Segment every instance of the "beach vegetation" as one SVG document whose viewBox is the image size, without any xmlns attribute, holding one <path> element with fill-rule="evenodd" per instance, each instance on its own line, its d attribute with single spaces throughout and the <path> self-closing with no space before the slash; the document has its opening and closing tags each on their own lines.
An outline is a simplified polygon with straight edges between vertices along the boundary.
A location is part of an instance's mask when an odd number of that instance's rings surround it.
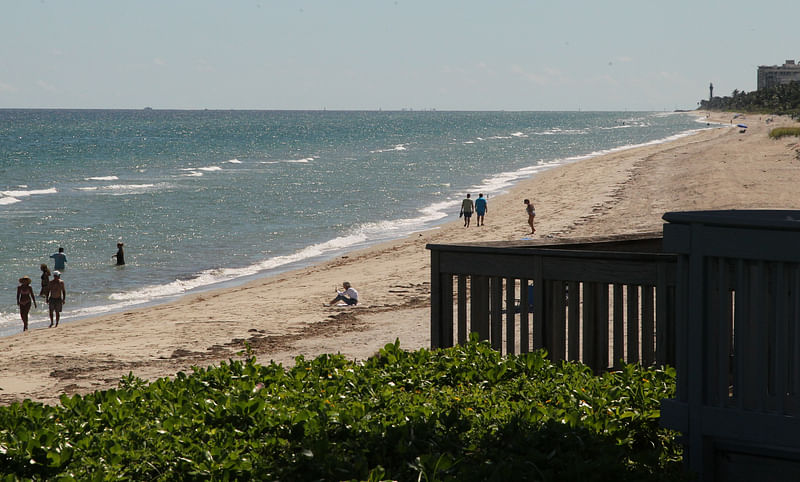
<svg viewBox="0 0 800 482">
<path fill-rule="evenodd" d="M 800 117 L 800 81 L 749 92 L 740 91 L 736 88 L 730 96 L 720 97 L 715 97 L 709 100 L 701 100 L 699 109 L 708 110 L 783 115 L 794 117 Z"/>
<path fill-rule="evenodd" d="M 632 365 L 598 376 L 581 363 L 550 362 L 543 351 L 503 357 L 484 342 L 473 340 L 467 345 L 438 350 L 403 351 L 396 342 L 364 362 L 349 361 L 340 355 L 323 355 L 309 361 L 301 356 L 290 369 L 274 363 L 260 364 L 251 356 L 148 383 L 130 374 L 116 388 L 83 395 L 63 396 L 57 406 L 28 401 L 0 408 L 0 471 L 6 479 L 96 480 L 386 480 L 466 481 L 477 480 L 682 480 L 681 450 L 674 432 L 658 427 L 660 399 L 674 396 L 675 374 L 672 368 L 655 369 Z"/>
<path fill-rule="evenodd" d="M 779 139 L 783 137 L 792 136 L 800 136 L 800 127 L 781 127 L 773 129 L 769 132 L 769 137 L 773 139 Z"/>
</svg>

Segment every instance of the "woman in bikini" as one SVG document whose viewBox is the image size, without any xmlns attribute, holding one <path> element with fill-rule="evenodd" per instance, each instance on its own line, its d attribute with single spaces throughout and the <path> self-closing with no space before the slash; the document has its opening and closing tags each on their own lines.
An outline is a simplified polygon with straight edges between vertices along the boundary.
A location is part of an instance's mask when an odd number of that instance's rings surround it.
<svg viewBox="0 0 800 482">
<path fill-rule="evenodd" d="M 535 232 L 534 224 L 535 212 L 534 204 L 530 202 L 529 199 L 525 199 L 524 203 L 526 206 L 526 212 L 528 216 L 528 223 L 531 230 L 530 234 L 534 234 Z"/>
<path fill-rule="evenodd" d="M 39 296 L 46 301 L 47 299 L 49 289 L 50 275 L 51 274 L 47 264 L 42 263 L 40 266 L 42 272 L 41 277 L 41 288 Z"/>
<path fill-rule="evenodd" d="M 28 315 L 32 304 L 37 307 L 33 288 L 31 286 L 31 280 L 28 276 L 24 276 L 18 280 L 20 284 L 17 288 L 16 300 L 20 310 L 20 314 L 23 324 L 23 331 L 28 331 Z"/>
</svg>

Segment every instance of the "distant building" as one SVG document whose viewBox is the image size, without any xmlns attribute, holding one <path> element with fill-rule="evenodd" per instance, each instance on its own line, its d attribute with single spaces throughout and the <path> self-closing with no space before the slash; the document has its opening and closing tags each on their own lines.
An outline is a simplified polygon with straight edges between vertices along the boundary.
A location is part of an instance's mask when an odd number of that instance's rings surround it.
<svg viewBox="0 0 800 482">
<path fill-rule="evenodd" d="M 800 65 L 793 60 L 786 60 L 783 66 L 758 66 L 757 89 L 759 90 L 793 82 L 800 82 Z"/>
</svg>

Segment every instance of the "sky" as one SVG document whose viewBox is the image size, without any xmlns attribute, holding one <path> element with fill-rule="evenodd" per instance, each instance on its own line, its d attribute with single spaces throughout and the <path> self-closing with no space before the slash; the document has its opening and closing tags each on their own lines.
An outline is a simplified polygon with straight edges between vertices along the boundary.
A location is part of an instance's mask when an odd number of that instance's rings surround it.
<svg viewBox="0 0 800 482">
<path fill-rule="evenodd" d="M 482 0 L 315 0 L 311 1 L 109 0 L 0 0 L 0 108 L 231 109 L 364 110 L 634 110 L 662 111 L 697 108 L 699 100 L 708 98 L 710 82 L 716 95 L 755 90 L 758 65 L 782 65 L 786 59 L 800 60 L 797 22 L 800 17 L 800 0 L 745 1 L 741 0 Z"/>
</svg>

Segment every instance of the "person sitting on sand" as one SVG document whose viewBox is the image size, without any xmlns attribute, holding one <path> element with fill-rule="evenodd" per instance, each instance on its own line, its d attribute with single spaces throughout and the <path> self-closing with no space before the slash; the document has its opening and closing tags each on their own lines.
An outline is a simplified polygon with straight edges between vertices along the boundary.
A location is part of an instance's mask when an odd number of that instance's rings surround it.
<svg viewBox="0 0 800 482">
<path fill-rule="evenodd" d="M 60 316 L 66 296 L 65 285 L 60 277 L 61 273 L 57 270 L 53 272 L 53 278 L 50 282 L 49 287 L 49 294 L 48 301 L 50 322 L 50 327 L 53 327 L 54 315 L 55 312 L 55 326 L 57 327 L 60 320 Z"/>
<path fill-rule="evenodd" d="M 349 282 L 345 281 L 343 284 L 344 291 L 337 290 L 337 295 L 334 299 L 329 302 L 329 305 L 332 305 L 340 301 L 342 301 L 348 305 L 356 305 L 358 302 L 358 292 L 353 288 Z"/>
<path fill-rule="evenodd" d="M 20 284 L 17 288 L 16 300 L 20 310 L 20 314 L 23 324 L 23 331 L 28 331 L 28 315 L 31 307 L 31 303 L 33 303 L 34 307 L 37 307 L 33 288 L 30 286 L 31 280 L 28 276 L 24 276 L 18 280 Z"/>
</svg>

